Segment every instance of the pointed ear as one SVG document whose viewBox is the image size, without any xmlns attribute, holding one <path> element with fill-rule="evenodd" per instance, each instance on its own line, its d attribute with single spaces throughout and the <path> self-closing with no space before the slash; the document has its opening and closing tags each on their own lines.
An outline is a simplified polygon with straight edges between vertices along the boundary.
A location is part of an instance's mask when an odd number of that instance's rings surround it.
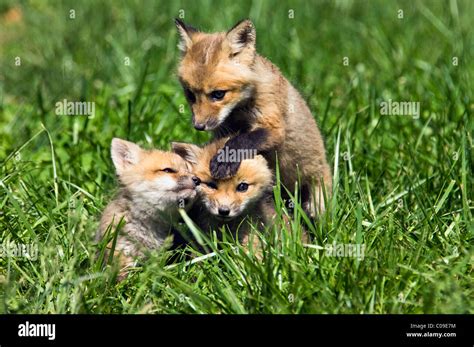
<svg viewBox="0 0 474 347">
<path fill-rule="evenodd" d="M 255 28 L 253 24 L 248 18 L 239 22 L 232 28 L 228 31 L 226 36 L 230 46 L 233 56 L 237 55 L 246 49 L 252 51 L 250 52 L 255 52 L 256 37 L 256 33 Z"/>
<path fill-rule="evenodd" d="M 137 145 L 131 142 L 123 140 L 115 137 L 112 141 L 111 150 L 111 156 L 118 175 L 122 174 L 124 170 L 138 163 L 142 149 Z"/>
<path fill-rule="evenodd" d="M 192 35 L 197 32 L 197 31 L 198 30 L 191 26 L 185 24 L 184 22 L 177 18 L 175 18 L 175 23 L 178 30 L 178 32 L 180 36 L 180 40 L 178 46 L 179 50 L 183 53 L 186 53 L 187 50 L 191 48 L 193 42 L 192 41 Z"/>
<path fill-rule="evenodd" d="M 172 151 L 180 156 L 185 160 L 192 164 L 197 164 L 198 160 L 202 153 L 202 149 L 200 147 L 193 144 L 176 142 L 171 143 L 172 147 Z"/>
</svg>

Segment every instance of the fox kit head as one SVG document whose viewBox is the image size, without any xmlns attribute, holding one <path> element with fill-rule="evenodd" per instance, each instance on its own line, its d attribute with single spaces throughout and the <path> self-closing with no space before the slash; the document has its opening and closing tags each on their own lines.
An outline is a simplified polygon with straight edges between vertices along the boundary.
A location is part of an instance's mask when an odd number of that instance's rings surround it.
<svg viewBox="0 0 474 347">
<path fill-rule="evenodd" d="M 196 186 L 200 183 L 198 178 L 188 172 L 188 163 L 178 155 L 174 153 L 155 150 L 143 150 L 136 144 L 116 138 L 112 139 L 111 153 L 112 159 L 119 179 L 121 183 L 127 190 L 134 202 L 148 208 L 152 208 L 164 211 L 170 209 L 179 207 L 183 208 L 187 207 L 192 203 L 196 196 Z"/>
<path fill-rule="evenodd" d="M 244 20 L 238 23 L 227 32 L 209 33 L 204 33 L 192 28 L 176 18 L 176 24 L 180 37 L 179 48 L 183 54 L 178 70 L 179 78 L 192 111 L 194 127 L 198 130 L 213 130 L 219 127 L 235 107 L 244 103 L 251 98 L 254 92 L 255 78 L 252 68 L 256 55 L 256 33 L 253 23 L 249 20 Z"/>
<path fill-rule="evenodd" d="M 264 196 L 272 188 L 272 174 L 263 156 L 257 155 L 250 159 L 243 160 L 235 176 L 227 179 L 219 180 L 213 179 L 210 172 L 209 163 L 212 157 L 221 149 L 224 144 L 226 139 L 222 141 L 214 142 L 203 148 L 191 144 L 179 143 L 172 143 L 173 151 L 180 155 L 191 164 L 193 173 L 200 179 L 201 184 L 198 188 L 199 197 L 206 208 L 211 214 L 222 220 L 230 220 L 246 213 L 256 203 L 261 200 Z"/>
</svg>

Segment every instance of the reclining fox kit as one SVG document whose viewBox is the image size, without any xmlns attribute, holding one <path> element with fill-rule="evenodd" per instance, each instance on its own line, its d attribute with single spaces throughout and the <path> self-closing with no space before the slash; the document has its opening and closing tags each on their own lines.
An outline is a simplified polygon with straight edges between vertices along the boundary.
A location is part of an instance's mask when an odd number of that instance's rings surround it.
<svg viewBox="0 0 474 347">
<path fill-rule="evenodd" d="M 201 147 L 191 144 L 173 142 L 172 147 L 173 151 L 183 157 L 192 167 L 192 171 L 200 180 L 200 184 L 197 188 L 198 194 L 197 200 L 189 212 L 190 216 L 203 231 L 220 231 L 223 227 L 233 233 L 233 237 L 247 247 L 249 240 L 251 223 L 262 229 L 271 223 L 275 214 L 273 207 L 273 176 L 263 156 L 259 155 L 243 160 L 235 175 L 224 179 L 215 179 L 211 174 L 209 167 L 210 160 L 221 151 L 227 139 L 221 139 Z"/>
<path fill-rule="evenodd" d="M 196 197 L 196 188 L 200 183 L 199 179 L 188 171 L 188 164 L 177 154 L 155 150 L 147 151 L 142 149 L 136 144 L 118 139 L 113 139 L 111 149 L 111 155 L 121 187 L 115 199 L 106 207 L 101 219 L 97 237 L 102 239 L 111 226 L 115 228 L 123 221 L 124 225 L 117 238 L 114 250 L 119 259 L 122 273 L 132 266 L 138 257 L 143 257 L 147 251 L 160 248 L 167 237 L 173 234 L 174 226 L 179 219 L 178 208 L 189 209 Z"/>
<path fill-rule="evenodd" d="M 325 211 L 325 200 L 331 192 L 332 177 L 326 158 L 324 143 L 316 123 L 308 107 L 296 89 L 284 78 L 275 65 L 256 53 L 256 31 L 251 21 L 243 20 L 226 32 L 204 33 L 176 19 L 181 57 L 178 69 L 178 75 L 192 112 L 192 123 L 196 130 L 213 132 L 214 140 L 205 146 L 176 142 L 172 143 L 172 152 L 145 150 L 133 143 L 118 139 L 112 141 L 111 155 L 120 184 L 120 191 L 103 213 L 97 237 L 103 237 L 111 227 L 117 227 L 122 220 L 124 224 L 116 240 L 114 252 L 119 257 L 122 273 L 149 250 L 161 248 L 166 238 L 174 233 L 174 226 L 179 219 L 179 208 L 184 208 L 202 231 L 218 231 L 226 228 L 244 245 L 248 244 L 251 227 L 250 221 L 257 227 L 271 224 L 275 215 L 273 199 L 274 170 L 278 162 L 282 185 L 291 192 L 299 188 L 303 207 L 311 217 L 316 217 Z M 230 160 L 221 154 L 250 153 L 251 157 L 241 158 L 237 155 Z"/>
</svg>

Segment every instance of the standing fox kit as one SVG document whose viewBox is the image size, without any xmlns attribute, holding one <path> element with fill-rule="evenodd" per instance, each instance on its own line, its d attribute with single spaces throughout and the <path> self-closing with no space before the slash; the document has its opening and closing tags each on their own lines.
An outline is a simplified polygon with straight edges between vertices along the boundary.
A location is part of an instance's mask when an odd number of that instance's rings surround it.
<svg viewBox="0 0 474 347">
<path fill-rule="evenodd" d="M 196 187 L 199 183 L 198 178 L 188 172 L 188 164 L 177 154 L 155 150 L 143 150 L 136 144 L 116 138 L 112 140 L 111 154 L 121 187 L 117 196 L 106 208 L 102 216 L 97 237 L 102 238 L 110 226 L 117 227 L 121 220 L 125 223 L 117 238 L 115 252 L 120 259 L 121 271 L 124 275 L 124 270 L 132 265 L 137 257 L 143 256 L 146 250 L 157 249 L 162 246 L 164 241 L 173 231 L 173 226 L 179 216 L 178 209 L 190 207 L 196 196 Z"/>
<path fill-rule="evenodd" d="M 179 78 L 192 111 L 193 126 L 198 130 L 212 131 L 215 138 L 233 136 L 225 145 L 230 149 L 255 149 L 266 157 L 271 167 L 275 167 L 277 155 L 283 185 L 292 192 L 296 181 L 301 178 L 303 204 L 313 217 L 324 210 L 324 202 L 323 191 L 329 194 L 331 190 L 331 172 L 326 160 L 324 143 L 316 123 L 306 103 L 297 91 L 271 62 L 256 53 L 256 33 L 253 23 L 249 20 L 242 20 L 227 32 L 205 33 L 176 20 L 180 38 L 179 46 L 182 55 L 178 70 Z M 239 162 L 220 162 L 217 155 L 210 160 L 210 170 L 213 177 L 219 179 L 235 175 L 239 167 Z"/>
</svg>

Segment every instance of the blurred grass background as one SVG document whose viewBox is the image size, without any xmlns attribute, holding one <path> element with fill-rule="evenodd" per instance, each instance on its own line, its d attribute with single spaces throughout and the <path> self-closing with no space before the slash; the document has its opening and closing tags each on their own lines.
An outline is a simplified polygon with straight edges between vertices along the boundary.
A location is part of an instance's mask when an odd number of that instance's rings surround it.
<svg viewBox="0 0 474 347">
<path fill-rule="evenodd" d="M 0 1 L 0 208 L 0 242 L 40 243 L 40 260 L 33 262 L 22 259 L 0 259 L 1 311 L 12 312 L 395 312 L 472 312 L 473 224 L 472 220 L 473 124 L 473 34 L 474 2 L 468 0 L 368 1 L 150 1 Z M 114 171 L 108 154 L 112 137 L 124 137 L 148 147 L 168 148 L 173 140 L 203 143 L 211 137 L 192 129 L 189 110 L 175 75 L 178 58 L 175 16 L 205 31 L 225 31 L 242 18 L 252 18 L 257 28 L 257 50 L 276 64 L 307 100 L 325 136 L 329 162 L 338 164 L 337 190 L 331 211 L 316 229 L 315 243 L 365 241 L 368 259 L 359 263 L 349 259 L 320 257 L 318 251 L 284 248 L 281 252 L 289 252 L 286 259 L 274 258 L 274 268 L 258 267 L 238 257 L 235 266 L 249 276 L 246 285 L 240 286 L 230 274 L 220 271 L 219 260 L 183 272 L 178 269 L 162 272 L 159 261 L 150 262 L 135 276 L 118 286 L 108 281 L 109 272 L 95 271 L 92 237 L 101 211 L 115 191 Z M 379 115 L 381 100 L 421 102 L 421 117 Z M 95 102 L 96 117 L 55 115 L 55 103 L 62 100 Z M 281 283 L 272 278 L 278 272 Z"/>
</svg>

